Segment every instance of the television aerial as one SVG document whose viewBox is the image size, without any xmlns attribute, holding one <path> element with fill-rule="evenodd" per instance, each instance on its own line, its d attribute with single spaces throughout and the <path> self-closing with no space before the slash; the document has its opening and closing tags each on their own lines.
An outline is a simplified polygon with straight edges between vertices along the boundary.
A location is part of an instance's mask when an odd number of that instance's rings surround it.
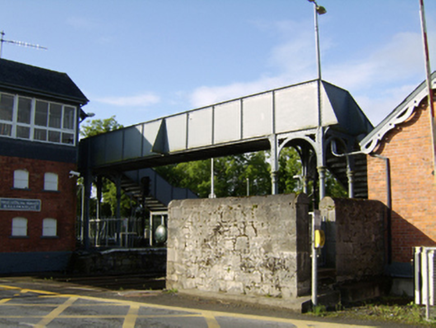
<svg viewBox="0 0 436 328">
<path fill-rule="evenodd" d="M 40 49 L 47 50 L 47 48 L 39 45 L 37 44 L 32 44 L 25 42 L 12 40 L 8 40 L 4 39 L 4 35 L 5 35 L 4 31 L 1 31 L 0 34 L 0 58 L 2 58 L 2 53 L 3 43 L 8 43 L 15 44 L 20 46 L 36 48 L 36 49 Z"/>
</svg>

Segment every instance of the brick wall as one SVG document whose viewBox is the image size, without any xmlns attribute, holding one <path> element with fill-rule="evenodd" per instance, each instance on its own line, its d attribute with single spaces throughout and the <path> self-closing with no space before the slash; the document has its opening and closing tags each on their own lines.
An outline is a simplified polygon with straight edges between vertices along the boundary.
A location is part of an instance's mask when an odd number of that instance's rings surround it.
<svg viewBox="0 0 436 328">
<path fill-rule="evenodd" d="M 0 156 L 0 198 L 41 199 L 41 212 L 25 211 L 0 211 L 0 253 L 9 252 L 38 252 L 61 251 L 71 251 L 75 249 L 76 191 L 76 178 L 69 179 L 69 171 L 77 169 L 76 164 L 12 157 Z M 16 217 L 22 217 L 28 219 L 28 237 L 11 237 L 12 231 L 12 219 Z M 18 169 L 29 171 L 29 190 L 13 189 L 14 171 Z M 57 220 L 57 237 L 42 237 L 42 224 L 44 218 L 52 218 Z M 58 191 L 44 191 L 44 176 L 46 172 L 56 173 L 58 177 Z"/>
<path fill-rule="evenodd" d="M 425 98 L 410 119 L 386 134 L 376 153 L 389 158 L 391 170 L 392 204 L 392 262 L 410 262 L 412 258 L 412 246 L 436 246 L 436 186 L 434 174 L 430 120 Z M 368 156 L 368 177 L 369 199 L 380 200 L 386 204 L 386 173 L 385 162 L 381 159 Z"/>
</svg>

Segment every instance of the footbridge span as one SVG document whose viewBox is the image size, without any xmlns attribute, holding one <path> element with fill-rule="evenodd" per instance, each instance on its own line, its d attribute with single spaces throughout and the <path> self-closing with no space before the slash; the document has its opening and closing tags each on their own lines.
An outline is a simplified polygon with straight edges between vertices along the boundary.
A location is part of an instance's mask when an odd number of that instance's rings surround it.
<svg viewBox="0 0 436 328">
<path fill-rule="evenodd" d="M 324 81 L 320 83 L 316 80 L 264 92 L 157 119 L 85 139 L 80 142 L 80 171 L 95 174 L 118 171 L 122 172 L 174 163 L 222 156 L 232 154 L 254 151 L 272 149 L 272 172 L 277 169 L 274 156 L 284 146 L 301 144 L 303 140 L 312 147 L 317 159 L 317 167 L 326 167 L 327 144 L 333 138 L 340 140 L 340 145 L 346 152 L 353 151 L 359 138 L 367 134 L 373 127 L 349 93 L 345 90 Z M 323 144 L 317 139 L 317 131 L 322 128 Z M 320 100 L 317 95 L 320 86 Z M 321 144 L 323 149 L 317 149 Z"/>
<path fill-rule="evenodd" d="M 79 169 L 89 184 L 94 176 L 107 175 L 115 176 L 126 173 L 168 164 L 223 156 L 240 153 L 263 150 L 271 150 L 271 164 L 272 194 L 278 193 L 278 158 L 283 147 L 291 146 L 296 148 L 300 155 L 303 166 L 302 181 L 306 192 L 309 179 L 317 181 L 320 188 L 320 198 L 324 197 L 323 188 L 326 168 L 347 187 L 351 197 L 367 197 L 366 172 L 366 159 L 365 155 L 335 157 L 330 148 L 330 144 L 334 141 L 337 151 L 343 154 L 358 150 L 358 142 L 374 128 L 347 90 L 321 80 L 310 81 L 239 98 L 137 124 L 129 127 L 81 140 Z"/>
</svg>

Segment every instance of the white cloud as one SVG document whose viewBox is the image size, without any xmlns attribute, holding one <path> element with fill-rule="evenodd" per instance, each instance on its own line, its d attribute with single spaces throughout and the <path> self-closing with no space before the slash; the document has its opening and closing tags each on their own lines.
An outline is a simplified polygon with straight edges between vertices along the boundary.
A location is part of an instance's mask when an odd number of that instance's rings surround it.
<svg viewBox="0 0 436 328">
<path fill-rule="evenodd" d="M 137 107 L 146 107 L 157 103 L 161 100 L 159 97 L 151 93 L 146 93 L 133 96 L 106 97 L 98 98 L 94 99 L 95 101 L 106 104 L 114 106 Z"/>
<path fill-rule="evenodd" d="M 340 62 L 323 63 L 323 79 L 348 90 L 356 100 L 367 116 L 375 125 L 385 118 L 417 85 L 413 83 L 419 83 L 425 78 L 422 40 L 420 32 L 403 32 L 395 34 L 385 43 L 369 52 L 358 53 L 358 57 L 343 60 L 343 57 L 332 58 Z M 310 36 L 307 31 L 300 32 L 293 22 L 288 24 L 280 23 L 276 28 L 292 37 L 284 40 L 271 50 L 268 60 L 265 64 L 267 72 L 255 81 L 239 82 L 218 86 L 202 86 L 194 90 L 190 97 L 191 104 L 195 107 L 200 107 L 270 89 L 306 81 L 316 78 L 316 73 L 314 43 L 310 43 Z M 435 52 L 436 40 L 436 35 L 429 35 L 430 53 Z M 328 47 L 333 45 L 328 39 L 324 44 Z"/>
<path fill-rule="evenodd" d="M 316 78 L 315 58 L 314 45 L 311 41 L 314 38 L 307 32 L 297 32 L 302 30 L 298 23 L 290 21 L 288 22 L 278 22 L 268 26 L 264 23 L 260 26 L 263 28 L 274 28 L 276 32 L 284 41 L 271 49 L 269 56 L 265 63 L 265 73 L 257 79 L 253 81 L 241 82 L 235 82 L 227 85 L 217 86 L 202 86 L 195 89 L 188 98 L 193 107 L 200 107 L 223 101 L 248 95 Z"/>
<path fill-rule="evenodd" d="M 339 63 L 325 69 L 326 75 L 333 83 L 350 88 L 361 88 L 366 90 L 374 87 L 378 85 L 391 84 L 396 84 L 400 80 L 406 80 L 417 73 L 423 66 L 422 47 L 419 33 L 400 33 L 393 36 L 390 42 L 363 57 L 350 61 Z"/>
</svg>

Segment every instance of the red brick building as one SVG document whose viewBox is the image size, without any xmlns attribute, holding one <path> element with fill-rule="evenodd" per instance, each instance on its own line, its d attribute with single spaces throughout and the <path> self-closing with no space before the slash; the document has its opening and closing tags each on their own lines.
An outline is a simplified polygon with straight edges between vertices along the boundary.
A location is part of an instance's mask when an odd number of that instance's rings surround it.
<svg viewBox="0 0 436 328">
<path fill-rule="evenodd" d="M 41 271 L 60 270 L 65 268 L 72 252 L 75 248 L 76 177 L 69 172 L 77 170 L 78 124 L 86 115 L 81 108 L 88 100 L 70 78 L 67 74 L 0 59 L 0 246 L 0 274 Z"/>
<path fill-rule="evenodd" d="M 436 179 L 435 175 L 431 119 L 428 103 L 428 90 L 424 81 L 384 120 L 367 136 L 361 142 L 362 150 L 369 154 L 368 159 L 368 189 L 369 199 L 379 200 L 391 207 L 391 235 L 387 234 L 387 241 L 391 246 L 391 250 L 387 256 L 389 263 L 388 271 L 393 275 L 412 277 L 412 264 L 413 246 L 436 246 Z M 432 85 L 435 85 L 436 73 L 432 74 Z"/>
</svg>

